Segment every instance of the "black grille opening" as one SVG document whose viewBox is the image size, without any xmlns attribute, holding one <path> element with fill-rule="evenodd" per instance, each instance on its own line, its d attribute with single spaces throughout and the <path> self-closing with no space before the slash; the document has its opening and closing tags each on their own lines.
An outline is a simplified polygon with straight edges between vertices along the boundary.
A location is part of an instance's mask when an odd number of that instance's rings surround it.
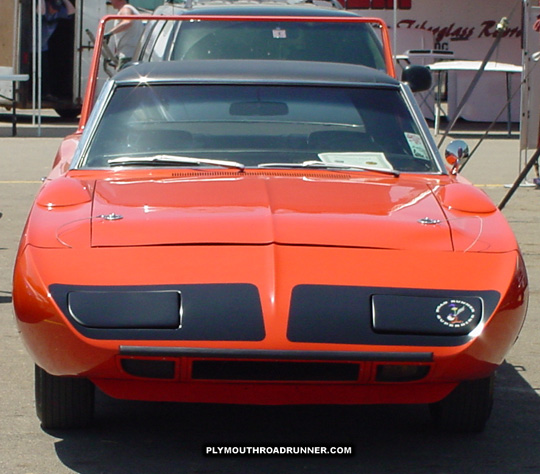
<svg viewBox="0 0 540 474">
<path fill-rule="evenodd" d="M 407 382 L 420 380 L 427 376 L 430 370 L 430 366 L 426 365 L 385 364 L 377 366 L 376 377 L 376 381 L 381 382 Z"/>
<path fill-rule="evenodd" d="M 124 371 L 131 375 L 139 377 L 159 379 L 175 379 L 175 362 L 168 360 L 158 360 L 136 359 L 121 359 L 121 365 Z"/>
<path fill-rule="evenodd" d="M 357 363 L 304 362 L 251 361 L 216 361 L 202 360 L 192 362 L 192 379 L 218 380 L 282 381 L 357 381 L 359 377 L 360 367 Z"/>
</svg>

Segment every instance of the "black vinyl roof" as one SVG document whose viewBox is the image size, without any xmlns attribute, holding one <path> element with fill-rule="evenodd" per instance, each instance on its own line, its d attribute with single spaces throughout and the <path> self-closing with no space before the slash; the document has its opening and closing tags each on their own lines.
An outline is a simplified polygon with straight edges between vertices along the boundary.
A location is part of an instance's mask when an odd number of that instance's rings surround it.
<svg viewBox="0 0 540 474">
<path fill-rule="evenodd" d="M 190 60 L 136 63 L 120 71 L 113 79 L 119 84 L 168 83 L 197 83 L 242 84 L 248 83 L 265 84 L 281 84 L 326 85 L 375 85 L 398 86 L 400 82 L 380 71 L 364 66 L 347 64 L 305 61 L 255 60 Z"/>
</svg>

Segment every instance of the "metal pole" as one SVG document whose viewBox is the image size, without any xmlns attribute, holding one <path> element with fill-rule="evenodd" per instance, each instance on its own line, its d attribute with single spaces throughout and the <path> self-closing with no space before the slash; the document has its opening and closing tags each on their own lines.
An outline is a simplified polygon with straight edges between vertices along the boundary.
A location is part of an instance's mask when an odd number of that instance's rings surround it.
<svg viewBox="0 0 540 474">
<path fill-rule="evenodd" d="M 507 106 L 507 125 L 508 137 L 511 137 L 511 127 L 512 129 L 511 120 L 511 99 L 512 95 L 511 90 L 511 73 L 507 72 L 506 73 L 506 84 Z"/>
<path fill-rule="evenodd" d="M 37 47 L 37 37 L 36 33 L 37 27 L 36 21 L 37 15 L 37 8 L 36 8 L 38 0 L 34 0 L 32 3 L 32 61 L 32 108 L 34 112 L 32 116 L 32 125 L 34 126 L 36 122 L 35 112 L 36 108 L 36 69 Z"/>
<path fill-rule="evenodd" d="M 37 94 L 38 116 L 38 136 L 41 136 L 41 130 L 42 108 L 42 28 L 43 16 L 44 12 L 41 12 L 41 5 L 39 18 L 37 22 L 38 26 L 37 42 L 38 48 L 37 47 L 38 57 L 38 64 L 37 71 L 38 75 L 37 88 Z"/>
<path fill-rule="evenodd" d="M 540 148 L 538 148 L 532 156 L 528 163 L 523 169 L 512 186 L 499 205 L 498 207 L 501 211 L 520 185 L 534 165 L 538 162 L 538 158 L 540 157 Z"/>
<path fill-rule="evenodd" d="M 396 58 L 397 50 L 397 4 L 398 0 L 393 0 L 393 26 L 394 30 L 393 41 L 393 53 L 394 57 L 395 59 Z M 396 61 L 394 58 L 395 63 Z"/>
</svg>

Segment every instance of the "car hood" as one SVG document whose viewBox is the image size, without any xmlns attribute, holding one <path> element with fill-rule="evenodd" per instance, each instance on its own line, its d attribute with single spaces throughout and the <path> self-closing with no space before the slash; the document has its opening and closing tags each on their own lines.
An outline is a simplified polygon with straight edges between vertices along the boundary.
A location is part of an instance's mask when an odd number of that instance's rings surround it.
<svg viewBox="0 0 540 474">
<path fill-rule="evenodd" d="M 324 177 L 320 172 L 310 176 L 288 176 L 284 171 L 283 175 L 252 175 L 245 173 L 242 177 L 201 179 L 170 179 L 147 181 L 97 181 L 93 195 L 93 213 L 91 235 L 91 246 L 134 246 L 190 244 L 241 244 L 260 245 L 274 243 L 294 245 L 334 246 L 395 249 L 452 250 L 450 231 L 441 207 L 425 180 L 400 177 L 362 178 Z"/>
</svg>

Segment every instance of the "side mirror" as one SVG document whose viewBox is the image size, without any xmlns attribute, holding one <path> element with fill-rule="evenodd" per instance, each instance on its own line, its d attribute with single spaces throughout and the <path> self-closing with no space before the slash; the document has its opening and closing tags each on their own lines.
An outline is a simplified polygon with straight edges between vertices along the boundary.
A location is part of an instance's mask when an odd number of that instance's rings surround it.
<svg viewBox="0 0 540 474">
<path fill-rule="evenodd" d="M 424 66 L 418 65 L 408 65 L 403 71 L 401 81 L 407 83 L 413 92 L 418 92 L 428 90 L 431 88 L 432 82 L 432 75 L 430 69 Z"/>
<path fill-rule="evenodd" d="M 445 152 L 445 157 L 447 161 L 452 167 L 452 174 L 457 174 L 460 163 L 463 159 L 469 159 L 469 148 L 466 142 L 462 140 L 454 140 L 447 145 Z"/>
</svg>

